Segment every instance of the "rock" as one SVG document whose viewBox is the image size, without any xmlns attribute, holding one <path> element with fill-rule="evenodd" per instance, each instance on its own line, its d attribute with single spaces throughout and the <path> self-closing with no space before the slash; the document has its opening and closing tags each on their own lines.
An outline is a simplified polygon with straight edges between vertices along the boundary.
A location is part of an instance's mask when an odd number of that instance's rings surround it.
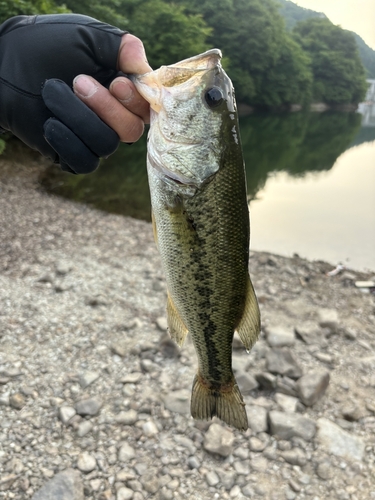
<svg viewBox="0 0 375 500">
<path fill-rule="evenodd" d="M 272 347 L 281 347 L 292 346 L 295 342 L 295 335 L 293 329 L 278 325 L 274 325 L 268 326 L 265 329 L 266 336 L 268 344 Z"/>
<path fill-rule="evenodd" d="M 196 448 L 192 440 L 185 436 L 177 434 L 174 438 L 177 444 L 187 449 L 191 455 L 194 455 L 196 451 Z"/>
<path fill-rule="evenodd" d="M 167 333 L 166 333 L 161 336 L 159 343 L 159 348 L 163 356 L 169 358 L 177 358 L 181 355 L 181 350 L 179 346 L 173 341 Z"/>
<path fill-rule="evenodd" d="M 32 500 L 84 500 L 83 484 L 79 472 L 73 469 L 67 469 L 57 474 L 50 480 L 39 490 L 33 495 Z"/>
<path fill-rule="evenodd" d="M 133 490 L 130 489 L 126 487 L 121 487 L 117 490 L 116 499 L 117 500 L 130 500 L 133 498 L 134 494 Z"/>
<path fill-rule="evenodd" d="M 283 375 L 291 378 L 296 379 L 302 376 L 302 370 L 294 358 L 290 351 L 284 348 L 274 348 L 269 351 L 266 355 L 266 363 L 267 371 L 271 372 L 271 373 Z"/>
<path fill-rule="evenodd" d="M 348 402 L 342 407 L 341 412 L 342 414 L 345 419 L 351 422 L 360 420 L 365 414 L 364 408 L 361 408 L 360 406 L 353 402 Z"/>
<path fill-rule="evenodd" d="M 160 330 L 164 332 L 165 331 L 167 331 L 168 327 L 168 325 L 167 318 L 163 316 L 164 317 L 158 317 L 156 320 L 156 324 L 159 329 Z"/>
<path fill-rule="evenodd" d="M 70 262 L 61 260 L 56 263 L 56 273 L 60 275 L 65 275 L 69 273 L 72 269 L 73 267 L 71 263 Z"/>
<path fill-rule="evenodd" d="M 280 453 L 280 456 L 287 462 L 293 465 L 299 465 L 297 466 L 303 467 L 307 462 L 306 454 L 299 448 L 295 448 L 293 449 L 284 451 Z"/>
<path fill-rule="evenodd" d="M 322 332 L 316 324 L 310 321 L 306 321 L 295 326 L 295 332 L 298 338 L 302 339 L 306 344 L 311 345 L 318 345 L 322 347 L 322 341 L 324 342 L 325 346 L 328 345 L 327 339 L 323 338 Z"/>
<path fill-rule="evenodd" d="M 303 404 L 307 406 L 311 406 L 323 396 L 329 384 L 330 378 L 330 373 L 326 370 L 313 370 L 304 375 L 297 381 L 296 386 L 299 397 Z"/>
<path fill-rule="evenodd" d="M 79 380 L 80 386 L 84 389 L 90 385 L 94 382 L 99 378 L 100 374 L 96 372 L 91 372 L 89 371 L 84 373 L 79 376 Z"/>
<path fill-rule="evenodd" d="M 255 452 L 259 452 L 263 451 L 266 447 L 266 443 L 262 441 L 256 437 L 252 436 L 249 440 L 249 446 L 250 450 Z"/>
<path fill-rule="evenodd" d="M 128 411 L 122 411 L 117 415 L 115 417 L 115 421 L 118 423 L 125 425 L 132 425 L 136 423 L 138 419 L 138 413 L 134 410 L 132 409 Z"/>
<path fill-rule="evenodd" d="M 186 416 L 190 414 L 190 391 L 184 389 L 172 392 L 163 398 L 163 401 L 166 409 Z"/>
<path fill-rule="evenodd" d="M 251 374 L 244 372 L 238 372 L 236 375 L 236 380 L 240 390 L 243 395 L 249 394 L 250 392 L 258 387 L 258 384 L 256 380 Z"/>
<path fill-rule="evenodd" d="M 123 462 L 127 462 L 132 459 L 135 458 L 135 451 L 133 447 L 126 443 L 123 443 L 119 450 L 118 456 L 118 460 L 122 461 Z"/>
<path fill-rule="evenodd" d="M 143 487 L 148 493 L 152 494 L 156 494 L 159 489 L 160 486 L 156 471 L 152 472 L 154 473 L 151 472 L 142 476 L 141 478 L 141 482 Z"/>
<path fill-rule="evenodd" d="M 235 472 L 230 470 L 226 471 L 219 469 L 218 473 L 220 478 L 221 483 L 227 491 L 231 490 L 236 480 L 237 476 Z"/>
<path fill-rule="evenodd" d="M 102 405 L 102 401 L 95 397 L 90 398 L 86 399 L 76 402 L 75 406 L 76 413 L 82 416 L 94 416 L 98 414 Z"/>
<path fill-rule="evenodd" d="M 275 395 L 275 399 L 277 403 L 281 408 L 284 412 L 291 413 L 296 412 L 297 408 L 298 399 L 292 396 L 287 395 L 280 393 L 276 393 Z"/>
<path fill-rule="evenodd" d="M 339 319 L 337 310 L 333 309 L 321 308 L 318 311 L 318 322 L 320 327 L 329 329 L 330 333 L 336 333 L 339 328 Z"/>
<path fill-rule="evenodd" d="M 87 452 L 82 452 L 78 457 L 77 466 L 79 470 L 86 473 L 90 472 L 94 470 L 96 466 L 96 459 Z"/>
<path fill-rule="evenodd" d="M 0 406 L 9 406 L 10 402 L 10 394 L 8 393 L 2 393 L 4 394 L 0 394 Z"/>
<path fill-rule="evenodd" d="M 327 461 L 322 461 L 324 462 L 319 463 L 316 469 L 316 473 L 321 479 L 326 480 L 330 479 L 333 477 L 334 471 L 331 463 Z"/>
<path fill-rule="evenodd" d="M 213 471 L 208 471 L 206 475 L 206 480 L 209 486 L 214 486 L 218 484 L 219 482 L 219 478 L 215 472 Z"/>
<path fill-rule="evenodd" d="M 239 461 L 235 461 L 233 464 L 233 466 L 235 470 L 238 475 L 248 475 L 250 472 L 250 464 L 249 460 L 243 460 Z"/>
<path fill-rule="evenodd" d="M 328 452 L 334 455 L 349 459 L 350 460 L 356 460 L 360 461 L 363 459 L 365 450 L 365 443 L 361 438 L 342 429 L 331 421 L 325 418 L 320 418 L 317 422 L 318 431 L 317 432 L 316 440 L 326 448 Z"/>
<path fill-rule="evenodd" d="M 77 432 L 77 436 L 80 437 L 82 437 L 89 433 L 93 428 L 93 424 L 88 420 L 83 420 L 78 426 Z"/>
<path fill-rule="evenodd" d="M 276 380 L 276 390 L 281 393 L 287 395 L 294 397 L 298 396 L 297 395 L 296 382 L 288 377 L 284 377 L 278 376 Z"/>
<path fill-rule="evenodd" d="M 233 446 L 234 436 L 231 430 L 223 428 L 220 424 L 212 423 L 209 428 L 205 435 L 204 440 L 204 447 L 208 452 L 218 454 L 224 457 L 229 456 L 233 450 Z"/>
<path fill-rule="evenodd" d="M 261 406 L 255 405 L 246 405 L 246 409 L 249 425 L 253 432 L 257 433 L 264 432 L 268 431 L 267 414 L 267 410 Z"/>
<path fill-rule="evenodd" d="M 277 435 L 279 438 L 288 440 L 294 437 L 300 437 L 306 441 L 310 440 L 314 437 L 316 430 L 315 422 L 308 418 L 292 413 L 287 413 L 276 411 L 271 411 L 269 414 L 270 426 L 271 434 Z"/>
<path fill-rule="evenodd" d="M 197 469 L 201 466 L 201 462 L 199 461 L 197 457 L 193 456 L 190 456 L 188 460 L 188 465 L 190 469 Z"/>
<path fill-rule="evenodd" d="M 76 416 L 76 411 L 73 407 L 67 406 L 63 406 L 59 408 L 58 413 L 59 418 L 65 426 L 69 421 L 75 414 Z"/>
<path fill-rule="evenodd" d="M 267 390 L 274 390 L 276 387 L 276 376 L 270 373 L 266 372 L 263 372 L 255 374 L 255 378 L 258 383 L 262 389 Z"/>
<path fill-rule="evenodd" d="M 24 396 L 20 393 L 14 393 L 16 394 L 12 394 L 9 399 L 9 405 L 13 408 L 17 410 L 20 410 L 25 406 L 26 402 Z"/>
<path fill-rule="evenodd" d="M 151 420 L 149 421 L 144 423 L 142 427 L 143 433 L 146 437 L 152 437 L 158 434 L 159 431 L 155 423 Z"/>
<path fill-rule="evenodd" d="M 139 383 L 142 379 L 144 375 L 140 372 L 133 372 L 127 374 L 121 378 L 120 382 L 124 384 L 135 384 Z"/>
</svg>

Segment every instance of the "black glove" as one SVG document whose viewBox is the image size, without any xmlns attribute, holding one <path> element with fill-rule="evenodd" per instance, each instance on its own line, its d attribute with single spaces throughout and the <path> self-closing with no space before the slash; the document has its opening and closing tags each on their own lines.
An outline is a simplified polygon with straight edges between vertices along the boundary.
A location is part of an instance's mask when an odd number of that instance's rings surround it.
<svg viewBox="0 0 375 500">
<path fill-rule="evenodd" d="M 90 173 L 98 167 L 100 157 L 107 157 L 117 149 L 119 142 L 119 136 L 109 127 L 72 92 L 72 85 L 74 77 L 81 73 L 90 75 L 106 87 L 118 75 L 117 66 L 117 59 L 123 31 L 86 16 L 71 14 L 62 15 L 18 16 L 5 21 L 0 27 L 0 126 L 3 130 L 10 131 L 29 146 L 55 162 L 60 163 L 63 170 L 75 173 Z"/>
</svg>

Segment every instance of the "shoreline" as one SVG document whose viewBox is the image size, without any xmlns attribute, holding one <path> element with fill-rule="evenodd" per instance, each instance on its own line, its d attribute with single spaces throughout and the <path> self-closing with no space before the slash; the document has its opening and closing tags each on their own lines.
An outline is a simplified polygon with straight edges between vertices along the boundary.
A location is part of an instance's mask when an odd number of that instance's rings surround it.
<svg viewBox="0 0 375 500">
<path fill-rule="evenodd" d="M 261 306 L 262 334 L 249 356 L 235 338 L 232 365 L 246 404 L 250 428 L 243 434 L 217 421 L 195 422 L 189 415 L 189 398 L 197 361 L 190 341 L 180 351 L 167 337 L 165 314 L 166 289 L 150 223 L 107 213 L 45 193 L 38 185 L 37 178 L 45 162 L 38 156 L 26 159 L 15 155 L 13 161 L 1 156 L 0 160 L 0 499 L 47 499 L 64 473 L 65 485 L 74 484 L 78 493 L 70 498 L 96 500 L 189 499 L 197 500 L 243 498 L 275 500 L 314 498 L 359 500 L 375 494 L 372 475 L 375 465 L 375 297 L 353 286 L 356 281 L 371 281 L 375 274 L 348 269 L 332 277 L 326 275 L 335 267 L 328 263 L 251 251 L 250 273 Z M 317 400 L 306 397 L 309 389 Z"/>
</svg>

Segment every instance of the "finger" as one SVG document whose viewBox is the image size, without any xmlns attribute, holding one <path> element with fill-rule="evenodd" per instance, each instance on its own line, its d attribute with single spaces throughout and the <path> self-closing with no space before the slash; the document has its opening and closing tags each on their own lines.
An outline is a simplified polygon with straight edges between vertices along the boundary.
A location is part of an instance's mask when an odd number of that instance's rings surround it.
<svg viewBox="0 0 375 500">
<path fill-rule="evenodd" d="M 118 62 L 118 69 L 124 73 L 133 74 L 142 74 L 153 70 L 148 63 L 144 47 L 141 40 L 133 35 L 129 34 L 125 34 L 122 38 L 119 51 Z"/>
<path fill-rule="evenodd" d="M 118 77 L 111 82 L 109 89 L 112 95 L 121 102 L 123 106 L 127 108 L 132 113 L 141 117 L 144 123 L 149 123 L 150 117 L 150 112 L 149 103 L 139 94 L 134 85 L 130 80 L 124 77 Z"/>
<path fill-rule="evenodd" d="M 117 133 L 122 142 L 135 142 L 142 136 L 144 128 L 144 122 L 140 117 L 130 111 L 125 107 L 104 87 L 92 77 L 85 75 L 79 75 L 74 79 L 73 86 L 75 94 L 91 109 L 110 127 Z"/>
</svg>

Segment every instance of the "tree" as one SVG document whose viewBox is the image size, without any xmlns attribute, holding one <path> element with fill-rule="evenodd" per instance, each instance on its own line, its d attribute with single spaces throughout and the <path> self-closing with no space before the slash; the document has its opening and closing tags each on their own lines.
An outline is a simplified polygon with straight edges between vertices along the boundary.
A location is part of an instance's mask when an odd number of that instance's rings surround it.
<svg viewBox="0 0 375 500">
<path fill-rule="evenodd" d="M 70 11 L 63 5 L 58 6 L 53 0 L 0 0 L 0 24 L 11 17 L 18 15 L 25 15 L 48 14 L 68 12 Z"/>
<path fill-rule="evenodd" d="M 314 81 L 313 86 L 313 99 L 331 104 L 358 103 L 364 98 L 367 86 L 365 78 L 365 71 L 361 62 L 355 40 L 352 34 L 334 25 L 327 19 L 312 18 L 297 24 L 293 32 L 296 40 L 308 54 L 311 58 Z"/>
</svg>

